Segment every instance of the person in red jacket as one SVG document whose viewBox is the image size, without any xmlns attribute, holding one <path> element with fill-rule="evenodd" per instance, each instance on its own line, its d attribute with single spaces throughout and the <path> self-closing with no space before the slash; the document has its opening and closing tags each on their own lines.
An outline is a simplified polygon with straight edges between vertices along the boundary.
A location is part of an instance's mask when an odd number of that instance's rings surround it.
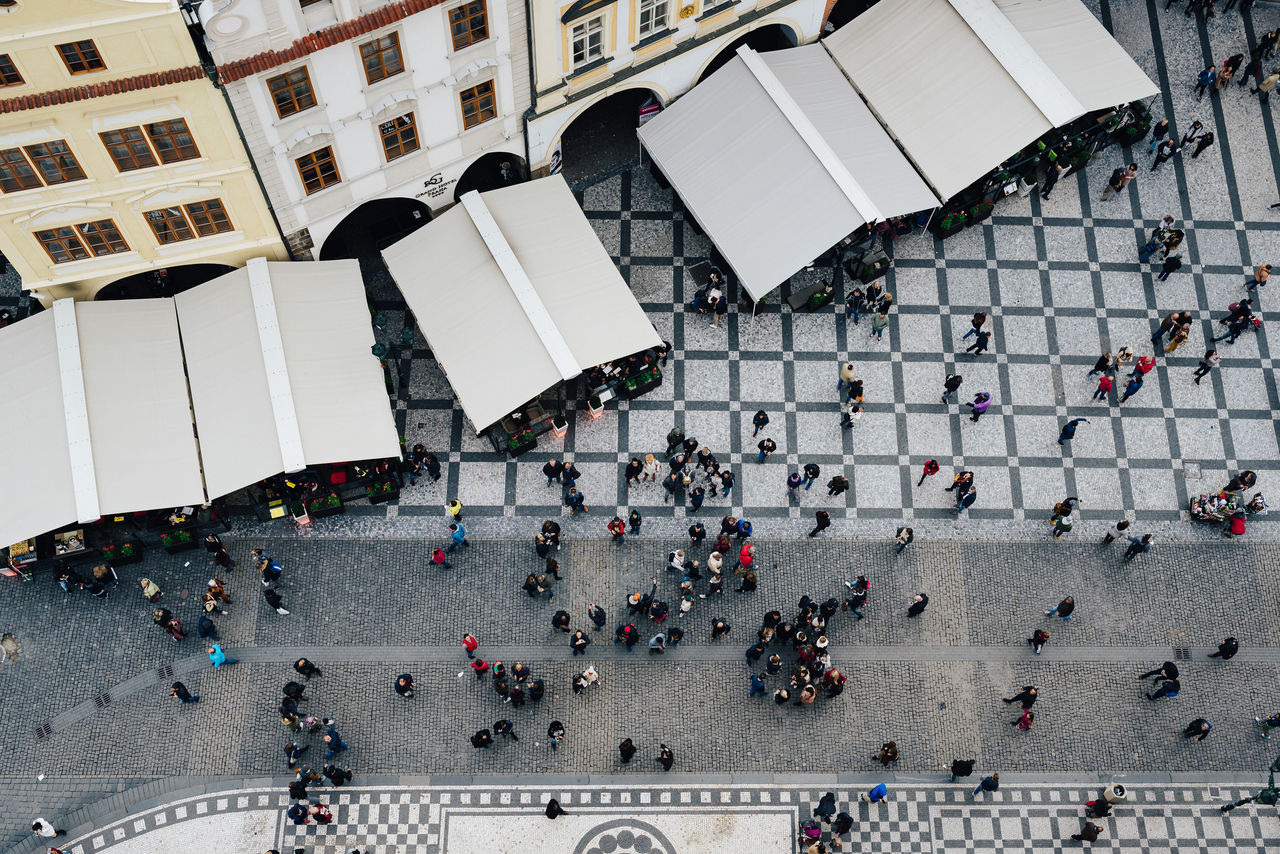
<svg viewBox="0 0 1280 854">
<path fill-rule="evenodd" d="M 451 563 L 447 558 L 445 550 L 438 546 L 434 548 L 432 555 L 432 562 L 439 567 L 445 569 L 450 567 Z"/>
<path fill-rule="evenodd" d="M 922 475 L 917 484 L 918 488 L 924 481 L 927 477 L 937 474 L 940 469 L 939 463 L 935 459 L 931 459 L 925 462 Z"/>
<path fill-rule="evenodd" d="M 613 537 L 614 542 L 622 542 L 626 532 L 626 525 L 620 517 L 615 516 L 607 525 L 607 529 Z"/>
<path fill-rule="evenodd" d="M 1114 387 L 1114 380 L 1109 376 L 1104 374 L 1099 381 L 1098 387 L 1093 396 L 1093 399 L 1106 399 Z"/>
<path fill-rule="evenodd" d="M 474 654 L 478 647 L 478 641 L 472 634 L 466 634 L 462 640 L 462 644 L 469 659 L 474 659 Z"/>
<path fill-rule="evenodd" d="M 745 544 L 740 551 L 738 561 L 735 570 L 739 575 L 749 571 L 753 568 L 755 547 L 749 544 Z"/>
</svg>

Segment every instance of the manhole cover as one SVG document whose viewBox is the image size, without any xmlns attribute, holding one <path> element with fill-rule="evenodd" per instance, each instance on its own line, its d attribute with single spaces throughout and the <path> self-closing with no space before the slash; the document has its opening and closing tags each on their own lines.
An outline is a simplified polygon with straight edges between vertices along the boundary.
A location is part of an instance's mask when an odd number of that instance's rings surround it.
<svg viewBox="0 0 1280 854">
<path fill-rule="evenodd" d="M 1184 461 L 1182 466 L 1184 475 L 1187 479 L 1199 479 L 1202 477 L 1201 464 L 1197 462 Z"/>
<path fill-rule="evenodd" d="M 35 729 L 35 736 L 38 741 L 42 741 L 48 738 L 52 732 L 52 727 L 50 722 L 45 722 L 38 725 Z"/>
<path fill-rule="evenodd" d="M 1186 661 L 1191 659 L 1191 650 L 1187 647 L 1174 647 L 1174 659 L 1178 661 Z"/>
</svg>

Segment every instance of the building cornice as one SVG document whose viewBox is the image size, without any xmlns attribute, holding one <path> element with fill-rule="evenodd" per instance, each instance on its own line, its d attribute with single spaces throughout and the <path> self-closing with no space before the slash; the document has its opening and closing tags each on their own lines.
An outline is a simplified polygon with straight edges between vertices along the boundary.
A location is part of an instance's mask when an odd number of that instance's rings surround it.
<svg viewBox="0 0 1280 854">
<path fill-rule="evenodd" d="M 263 52 L 218 66 L 218 71 L 222 81 L 228 83 L 287 64 L 327 48 L 367 34 L 375 30 L 395 23 L 417 13 L 442 4 L 448 0 L 399 0 L 351 20 L 320 29 L 294 41 L 288 48 Z"/>
<path fill-rule="evenodd" d="M 139 75 L 127 78 L 103 81 L 91 84 L 57 90 L 21 95 L 12 98 L 0 99 L 0 113 L 10 113 L 60 105 L 197 80 L 206 77 L 203 67 L 197 65 Z"/>
</svg>

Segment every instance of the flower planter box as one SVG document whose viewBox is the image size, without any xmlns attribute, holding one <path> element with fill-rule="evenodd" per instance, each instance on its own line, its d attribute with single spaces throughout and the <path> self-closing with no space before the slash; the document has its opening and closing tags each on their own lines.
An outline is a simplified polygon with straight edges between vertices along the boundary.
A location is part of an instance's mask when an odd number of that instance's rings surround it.
<svg viewBox="0 0 1280 854">
<path fill-rule="evenodd" d="M 967 216 L 963 211 L 955 211 L 939 217 L 931 228 L 934 234 L 939 240 L 958 232 L 965 227 Z"/>
<path fill-rule="evenodd" d="M 127 542 L 119 544 L 111 544 L 101 548 L 101 556 L 103 561 L 115 566 L 123 566 L 141 561 L 143 557 L 143 549 L 140 543 Z"/>
<path fill-rule="evenodd" d="M 654 365 L 635 375 L 625 378 L 619 386 L 620 395 L 629 399 L 640 396 L 661 384 L 663 375 L 659 367 Z"/>
<path fill-rule="evenodd" d="M 598 395 L 592 395 L 588 400 L 588 411 L 591 418 L 598 418 L 603 415 L 605 408 L 604 404 Z"/>
<path fill-rule="evenodd" d="M 177 531 L 161 535 L 161 544 L 167 553 L 172 554 L 180 553 L 197 547 L 200 543 L 194 539 L 188 531 Z"/>
<path fill-rule="evenodd" d="M 371 504 L 379 504 L 399 498 L 400 492 L 398 484 L 392 479 L 387 478 L 370 484 L 365 488 L 365 492 Z"/>
<path fill-rule="evenodd" d="M 966 212 L 966 226 L 973 226 L 989 218 L 994 208 L 993 202 L 984 201 L 971 206 Z"/>
<path fill-rule="evenodd" d="M 562 415 L 557 415 L 553 417 L 551 424 L 551 432 L 557 438 L 563 438 L 567 435 L 568 424 L 567 419 Z"/>
<path fill-rule="evenodd" d="M 890 264 L 888 256 L 883 252 L 878 250 L 859 263 L 858 277 L 860 282 L 864 284 L 869 284 L 884 275 Z"/>
<path fill-rule="evenodd" d="M 536 435 L 531 428 L 525 428 L 509 438 L 507 442 L 507 449 L 510 457 L 515 458 L 535 448 L 537 444 L 536 439 Z"/>
<path fill-rule="evenodd" d="M 329 495 L 305 501 L 307 514 L 313 518 L 322 518 L 342 514 L 346 509 L 336 494 L 330 493 Z"/>
</svg>

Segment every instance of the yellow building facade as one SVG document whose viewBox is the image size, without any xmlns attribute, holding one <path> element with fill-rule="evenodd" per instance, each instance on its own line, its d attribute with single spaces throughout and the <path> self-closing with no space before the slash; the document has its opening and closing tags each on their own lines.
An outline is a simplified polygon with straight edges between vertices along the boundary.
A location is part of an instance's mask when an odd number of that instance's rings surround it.
<svg viewBox="0 0 1280 854">
<path fill-rule="evenodd" d="M 113 282 L 151 280 L 158 275 L 175 284 L 195 265 L 242 266 L 252 256 L 287 261 L 287 253 L 222 93 L 209 79 L 175 0 L 26 0 L 0 10 L 0 249 L 21 276 L 23 288 L 46 304 L 57 298 L 92 299 Z M 131 295 L 153 296 L 145 287 Z"/>
</svg>

